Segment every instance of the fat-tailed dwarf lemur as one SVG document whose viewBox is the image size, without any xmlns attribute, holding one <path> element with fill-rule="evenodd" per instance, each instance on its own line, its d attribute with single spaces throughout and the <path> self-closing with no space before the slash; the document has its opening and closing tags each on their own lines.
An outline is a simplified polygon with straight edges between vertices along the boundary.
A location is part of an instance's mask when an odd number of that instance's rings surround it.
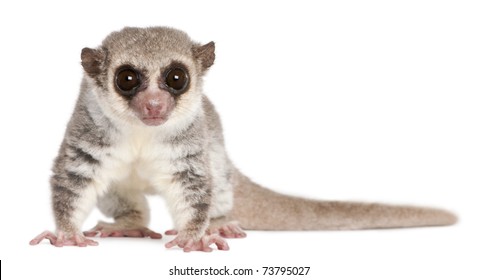
<svg viewBox="0 0 478 280">
<path fill-rule="evenodd" d="M 257 185 L 241 173 L 233 164 L 226 153 L 220 120 L 213 106 L 202 90 L 203 76 L 215 61 L 215 46 L 213 42 L 202 45 L 192 41 L 186 33 L 172 28 L 155 27 L 151 28 L 127 28 L 110 34 L 97 49 L 84 48 L 80 54 L 84 74 L 78 99 L 53 166 L 51 180 L 52 203 L 56 226 L 56 233 L 45 231 L 30 242 L 33 246 L 46 238 L 55 246 L 71 245 L 76 246 L 98 245 L 96 241 L 89 238 L 99 235 L 103 237 L 116 236 L 161 238 L 162 236 L 148 228 L 149 212 L 146 195 L 158 194 L 164 197 L 173 219 L 175 228 L 165 233 L 177 236 L 165 244 L 168 248 L 177 246 L 186 251 L 211 251 L 214 244 L 220 250 L 230 249 L 224 238 L 246 237 L 244 230 L 312 230 L 386 228 L 449 225 L 455 223 L 456 217 L 451 213 L 440 209 L 353 202 L 317 201 L 283 195 Z M 82 233 L 82 224 L 96 205 L 107 216 L 114 218 L 114 223 L 99 222 L 93 229 Z"/>
</svg>

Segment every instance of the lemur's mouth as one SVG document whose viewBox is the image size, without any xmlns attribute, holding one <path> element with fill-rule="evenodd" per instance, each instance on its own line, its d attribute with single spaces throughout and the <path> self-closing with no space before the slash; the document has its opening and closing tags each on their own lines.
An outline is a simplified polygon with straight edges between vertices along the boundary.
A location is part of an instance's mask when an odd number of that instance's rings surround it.
<svg viewBox="0 0 478 280">
<path fill-rule="evenodd" d="M 166 122 L 167 120 L 167 118 L 161 117 L 157 116 L 159 117 L 145 117 L 141 118 L 142 122 L 148 126 L 158 126 Z"/>
</svg>

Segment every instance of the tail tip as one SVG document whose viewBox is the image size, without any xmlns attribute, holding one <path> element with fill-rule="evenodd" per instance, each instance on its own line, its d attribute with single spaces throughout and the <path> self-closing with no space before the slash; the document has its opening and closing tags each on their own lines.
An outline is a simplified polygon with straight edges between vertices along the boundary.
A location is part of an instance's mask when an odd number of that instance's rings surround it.
<svg viewBox="0 0 478 280">
<path fill-rule="evenodd" d="M 458 223 L 459 221 L 459 217 L 455 214 L 451 212 L 448 212 L 447 210 L 447 215 L 448 225 L 453 225 Z"/>
<path fill-rule="evenodd" d="M 449 226 L 456 224 L 459 222 L 459 219 L 457 215 L 447 210 L 440 210 L 442 209 L 438 210 L 437 211 L 438 225 Z"/>
</svg>

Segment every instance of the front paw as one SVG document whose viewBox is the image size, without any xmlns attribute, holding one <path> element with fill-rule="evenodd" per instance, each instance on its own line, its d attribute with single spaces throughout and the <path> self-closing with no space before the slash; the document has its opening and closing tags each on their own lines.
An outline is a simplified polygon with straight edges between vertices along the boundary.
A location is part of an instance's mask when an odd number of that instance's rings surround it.
<svg viewBox="0 0 478 280">
<path fill-rule="evenodd" d="M 45 231 L 30 241 L 30 245 L 35 245 L 39 244 L 42 240 L 46 239 L 50 241 L 50 244 L 56 246 L 56 247 L 71 246 L 85 247 L 88 246 L 97 246 L 98 242 L 87 238 L 82 234 L 79 233 L 75 234 L 67 235 L 62 231 L 58 231 L 57 235 L 49 231 Z"/>
<path fill-rule="evenodd" d="M 184 252 L 199 251 L 206 252 L 210 252 L 213 250 L 210 246 L 214 244 L 217 246 L 218 250 L 229 250 L 229 246 L 225 240 L 217 234 L 206 234 L 198 240 L 196 240 L 190 237 L 185 237 L 180 234 L 175 239 L 165 244 L 166 248 L 171 248 L 175 246 L 182 248 Z"/>
</svg>

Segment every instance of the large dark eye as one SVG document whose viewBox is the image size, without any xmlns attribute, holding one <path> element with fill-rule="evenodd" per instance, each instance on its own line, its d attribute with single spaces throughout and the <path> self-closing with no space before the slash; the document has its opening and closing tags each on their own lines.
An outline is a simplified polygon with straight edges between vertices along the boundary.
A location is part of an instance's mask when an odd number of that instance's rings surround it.
<svg viewBox="0 0 478 280">
<path fill-rule="evenodd" d="M 187 72 L 183 69 L 179 67 L 174 67 L 176 68 L 173 68 L 167 72 L 165 79 L 166 84 L 173 92 L 177 94 L 181 93 L 186 89 L 188 85 L 189 79 Z"/>
<path fill-rule="evenodd" d="M 134 90 L 141 84 L 141 78 L 139 73 L 135 70 L 131 68 L 124 68 L 119 70 L 116 74 L 115 82 L 118 89 L 122 91 L 122 93 L 127 95 L 134 94 Z"/>
</svg>

